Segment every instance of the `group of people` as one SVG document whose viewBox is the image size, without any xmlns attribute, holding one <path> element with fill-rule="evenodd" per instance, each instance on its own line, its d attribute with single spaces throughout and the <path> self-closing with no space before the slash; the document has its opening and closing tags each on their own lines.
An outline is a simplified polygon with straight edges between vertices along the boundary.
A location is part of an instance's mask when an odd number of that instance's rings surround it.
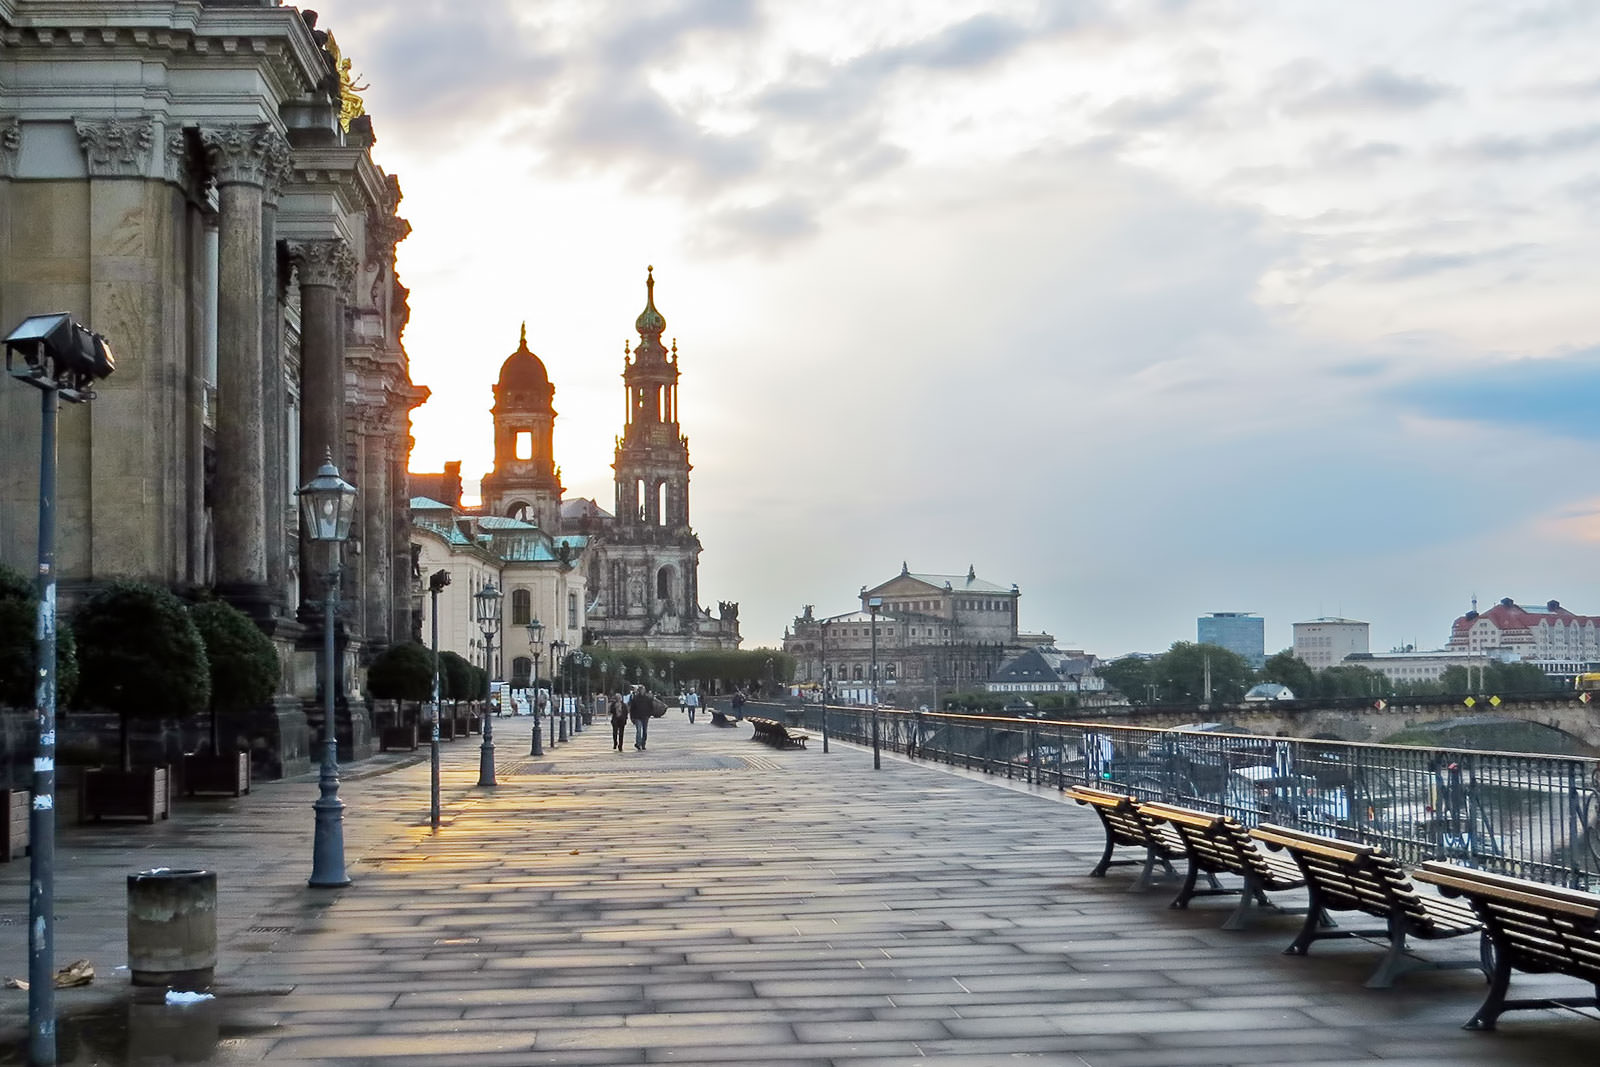
<svg viewBox="0 0 1600 1067">
<path fill-rule="evenodd" d="M 635 686 L 626 694 L 612 693 L 608 700 L 608 713 L 612 731 L 614 751 L 621 751 L 625 726 L 631 719 L 635 728 L 634 746 L 636 750 L 645 750 L 647 745 L 649 720 L 663 711 L 657 699 L 641 686 Z"/>
</svg>

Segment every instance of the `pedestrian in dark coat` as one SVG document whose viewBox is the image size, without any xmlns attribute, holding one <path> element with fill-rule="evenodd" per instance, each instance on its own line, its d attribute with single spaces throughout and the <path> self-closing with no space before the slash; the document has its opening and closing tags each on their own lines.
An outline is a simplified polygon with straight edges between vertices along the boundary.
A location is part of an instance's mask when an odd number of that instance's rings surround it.
<svg viewBox="0 0 1600 1067">
<path fill-rule="evenodd" d="M 629 718 L 633 721 L 635 728 L 635 749 L 645 750 L 647 746 L 648 723 L 655 710 L 655 702 L 651 695 L 641 687 L 637 687 L 629 703 Z"/>
<path fill-rule="evenodd" d="M 615 751 L 622 751 L 622 743 L 625 726 L 628 720 L 627 709 L 620 694 L 612 693 L 608 700 L 608 711 L 613 739 L 613 747 Z"/>
</svg>

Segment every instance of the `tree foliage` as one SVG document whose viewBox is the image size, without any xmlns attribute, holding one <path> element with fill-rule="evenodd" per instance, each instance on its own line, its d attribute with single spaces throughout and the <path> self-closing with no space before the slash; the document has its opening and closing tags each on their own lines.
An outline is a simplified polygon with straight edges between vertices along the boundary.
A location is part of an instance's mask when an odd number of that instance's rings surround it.
<svg viewBox="0 0 1600 1067">
<path fill-rule="evenodd" d="M 440 653 L 440 699 L 457 700 L 471 699 L 472 685 L 472 668 L 466 659 L 457 653 L 448 650 Z"/>
<path fill-rule="evenodd" d="M 37 621 L 38 599 L 35 585 L 19 574 L 0 565 L 0 705 L 22 708 L 34 706 L 36 694 Z M 58 703 L 64 703 L 71 699 L 77 680 L 76 644 L 70 626 L 57 624 L 56 677 Z"/>
<path fill-rule="evenodd" d="M 1267 659 L 1259 674 L 1261 682 L 1272 682 L 1286 686 L 1299 698 L 1306 698 L 1316 695 L 1316 683 L 1313 669 L 1289 650 L 1284 650 Z"/>
<path fill-rule="evenodd" d="M 1138 655 L 1127 655 L 1098 667 L 1098 673 L 1112 689 L 1122 694 L 1130 703 L 1139 704 L 1149 703 L 1151 695 L 1152 676 L 1151 665 L 1157 657 Z"/>
<path fill-rule="evenodd" d="M 431 699 L 434 667 L 433 655 L 427 647 L 414 641 L 390 646 L 378 654 L 369 665 L 367 673 L 367 689 L 372 698 L 409 701 L 426 701 Z"/>
<path fill-rule="evenodd" d="M 73 620 L 80 665 L 79 703 L 114 712 L 127 719 L 190 715 L 206 708 L 210 697 L 210 669 L 202 638 L 184 605 L 169 591 L 140 582 L 115 581 L 98 592 L 83 605 Z"/>
<path fill-rule="evenodd" d="M 211 708 L 226 712 L 247 710 L 266 702 L 277 688 L 281 667 L 276 647 L 261 629 L 244 613 L 226 602 L 212 600 L 193 605 L 188 611 L 204 645 L 209 669 Z"/>
<path fill-rule="evenodd" d="M 1206 700 L 1206 676 L 1209 668 L 1211 702 L 1232 702 L 1240 700 L 1253 679 L 1253 673 L 1247 661 L 1236 653 L 1217 645 L 1200 643 L 1178 642 L 1151 663 L 1151 679 L 1157 687 L 1158 699 L 1165 703 L 1200 703 Z"/>
</svg>

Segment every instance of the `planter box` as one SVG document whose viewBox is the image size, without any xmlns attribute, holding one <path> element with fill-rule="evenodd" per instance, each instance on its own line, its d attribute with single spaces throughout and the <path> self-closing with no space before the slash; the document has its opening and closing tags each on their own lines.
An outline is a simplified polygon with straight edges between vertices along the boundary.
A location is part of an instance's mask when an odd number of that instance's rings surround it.
<svg viewBox="0 0 1600 1067">
<path fill-rule="evenodd" d="M 382 728 L 380 732 L 380 751 L 401 750 L 415 751 L 418 746 L 418 730 L 416 722 L 401 726 L 387 726 Z"/>
<path fill-rule="evenodd" d="M 30 851 L 30 829 L 31 789 L 0 790 L 0 861 L 7 861 Z"/>
<path fill-rule="evenodd" d="M 468 737 L 472 732 L 472 717 L 464 711 L 456 714 L 455 720 L 454 733 L 456 737 Z"/>
<path fill-rule="evenodd" d="M 237 751 L 216 756 L 209 753 L 185 754 L 184 759 L 184 784 L 188 796 L 200 793 L 238 796 L 249 793 L 251 785 L 251 766 L 249 752 Z"/>
<path fill-rule="evenodd" d="M 158 818 L 169 819 L 171 803 L 171 776 L 169 766 L 164 765 L 157 767 L 138 768 L 127 772 L 102 768 L 84 770 L 79 795 L 79 819 L 83 822 L 111 817 L 143 818 L 152 823 Z"/>
<path fill-rule="evenodd" d="M 455 729 L 456 721 L 453 715 L 447 714 L 442 714 L 439 724 L 441 741 L 450 741 L 455 739 L 456 735 Z"/>
</svg>

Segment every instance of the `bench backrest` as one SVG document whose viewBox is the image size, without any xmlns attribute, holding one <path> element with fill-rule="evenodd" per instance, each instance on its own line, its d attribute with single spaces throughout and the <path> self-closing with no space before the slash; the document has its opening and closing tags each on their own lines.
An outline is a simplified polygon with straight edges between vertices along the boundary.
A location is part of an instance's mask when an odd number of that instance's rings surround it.
<svg viewBox="0 0 1600 1067">
<path fill-rule="evenodd" d="M 1396 860 L 1375 846 L 1354 843 L 1264 822 L 1251 832 L 1251 836 L 1273 847 L 1286 849 L 1293 855 L 1308 880 L 1323 896 L 1325 906 L 1337 910 L 1357 910 L 1385 918 L 1398 909 L 1419 929 L 1431 928 L 1434 922 L 1404 870 Z"/>
<path fill-rule="evenodd" d="M 1093 807 L 1114 839 L 1124 844 L 1139 845 L 1156 849 L 1158 854 L 1169 857 L 1182 854 L 1184 850 L 1183 841 L 1176 833 L 1140 812 L 1138 804 L 1134 797 L 1088 786 L 1074 786 L 1067 791 L 1067 795 L 1079 803 Z"/>
<path fill-rule="evenodd" d="M 1171 825 L 1191 854 L 1199 858 L 1203 866 L 1240 875 L 1252 874 L 1270 880 L 1271 872 L 1245 827 L 1226 815 L 1199 811 L 1159 802 L 1145 802 L 1139 806 L 1146 815 Z"/>
<path fill-rule="evenodd" d="M 1556 971 L 1600 985 L 1600 895 L 1430 860 L 1417 871 L 1417 879 L 1438 886 L 1445 895 L 1467 897 L 1499 950 L 1507 953 L 1514 968 L 1535 973 Z"/>
</svg>

